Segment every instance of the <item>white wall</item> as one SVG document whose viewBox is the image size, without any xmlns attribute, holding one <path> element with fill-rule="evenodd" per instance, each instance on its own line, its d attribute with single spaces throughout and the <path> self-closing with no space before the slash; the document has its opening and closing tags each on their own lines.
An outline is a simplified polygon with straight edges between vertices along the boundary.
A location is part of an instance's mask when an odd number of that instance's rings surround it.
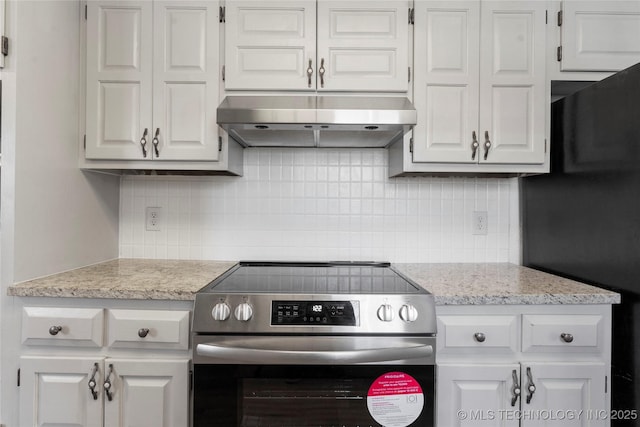
<svg viewBox="0 0 640 427">
<path fill-rule="evenodd" d="M 259 149 L 245 149 L 245 177 L 178 178 L 162 177 L 125 177 L 121 185 L 120 257 L 236 260 L 245 259 L 288 260 L 385 260 L 395 262 L 519 262 L 518 188 L 514 179 L 446 178 L 387 178 L 387 156 L 384 150 Z M 161 206 L 163 215 L 161 231 L 145 231 L 145 208 L 149 206 Z M 489 219 L 488 235 L 474 236 L 470 228 L 473 210 L 487 211 Z"/>
<path fill-rule="evenodd" d="M 6 67 L 1 74 L 3 85 L 2 126 L 2 196 L 1 204 L 2 250 L 0 308 L 2 336 L 0 403 L 2 408 L 0 422 L 12 427 L 17 425 L 17 389 L 15 384 L 19 347 L 19 310 L 15 308 L 15 299 L 6 296 L 6 287 L 13 283 L 118 257 L 119 179 L 115 177 L 83 173 L 78 169 L 80 56 L 80 40 L 79 25 L 81 14 L 79 1 L 18 1 L 7 1 L 6 33 L 10 40 L 10 54 L 6 59 Z"/>
</svg>

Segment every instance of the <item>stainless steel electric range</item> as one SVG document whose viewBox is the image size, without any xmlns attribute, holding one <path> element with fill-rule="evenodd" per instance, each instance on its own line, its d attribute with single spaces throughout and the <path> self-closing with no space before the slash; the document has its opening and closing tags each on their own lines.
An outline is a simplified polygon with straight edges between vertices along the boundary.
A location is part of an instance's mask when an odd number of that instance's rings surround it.
<svg viewBox="0 0 640 427">
<path fill-rule="evenodd" d="M 330 263 L 270 262 L 242 262 L 196 294 L 193 324 L 194 400 L 194 426 L 269 426 L 273 427 L 382 426 L 391 427 L 432 426 L 434 422 L 435 382 L 434 377 L 436 320 L 434 299 L 432 295 L 385 263 L 334 262 Z"/>
</svg>

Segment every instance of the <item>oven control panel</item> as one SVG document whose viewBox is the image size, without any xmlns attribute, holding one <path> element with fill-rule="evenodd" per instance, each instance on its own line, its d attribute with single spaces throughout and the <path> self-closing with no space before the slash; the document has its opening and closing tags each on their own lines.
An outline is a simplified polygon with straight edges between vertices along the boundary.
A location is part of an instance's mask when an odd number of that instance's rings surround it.
<svg viewBox="0 0 640 427">
<path fill-rule="evenodd" d="M 357 316 L 358 305 L 356 301 L 296 301 L 288 300 L 284 301 L 272 301 L 271 326 L 282 325 L 290 326 L 294 325 L 313 326 L 358 326 Z"/>
</svg>

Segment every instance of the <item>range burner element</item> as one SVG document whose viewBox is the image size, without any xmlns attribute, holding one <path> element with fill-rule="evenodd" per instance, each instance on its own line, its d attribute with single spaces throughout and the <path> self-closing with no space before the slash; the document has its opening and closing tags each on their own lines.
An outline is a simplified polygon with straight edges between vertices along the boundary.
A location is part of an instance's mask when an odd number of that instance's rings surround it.
<svg viewBox="0 0 640 427">
<path fill-rule="evenodd" d="M 393 334 L 432 335 L 436 333 L 435 304 L 431 294 L 399 273 L 388 263 L 360 262 L 335 262 L 325 263 L 303 262 L 242 262 L 228 272 L 208 285 L 196 294 L 193 329 L 197 333 L 262 334 Z"/>
</svg>

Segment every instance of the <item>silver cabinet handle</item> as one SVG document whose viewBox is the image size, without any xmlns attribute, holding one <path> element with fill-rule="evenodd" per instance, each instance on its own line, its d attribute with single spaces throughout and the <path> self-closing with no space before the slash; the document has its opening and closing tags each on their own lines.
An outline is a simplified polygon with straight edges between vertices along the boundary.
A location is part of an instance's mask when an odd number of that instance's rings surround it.
<svg viewBox="0 0 640 427">
<path fill-rule="evenodd" d="M 488 154 L 492 144 L 489 138 L 489 134 L 488 131 L 485 131 L 485 137 L 484 148 L 485 146 L 484 160 L 487 160 Z"/>
<path fill-rule="evenodd" d="M 529 404 L 536 390 L 536 387 L 533 381 L 532 377 L 531 368 L 527 366 L 526 371 L 528 384 L 527 385 L 527 396 L 526 403 Z"/>
<path fill-rule="evenodd" d="M 143 157 L 145 158 L 147 157 L 147 153 L 146 146 L 147 142 L 146 138 L 148 133 L 148 129 L 146 128 L 145 127 L 143 134 L 142 139 L 141 137 L 140 144 L 142 149 Z"/>
<path fill-rule="evenodd" d="M 574 338 L 572 334 L 566 333 L 561 333 L 560 337 L 564 342 L 569 343 L 573 342 Z"/>
<path fill-rule="evenodd" d="M 58 333 L 62 331 L 63 327 L 61 326 L 51 326 L 49 329 L 49 334 L 53 336 L 57 335 Z"/>
<path fill-rule="evenodd" d="M 98 400 L 98 393 L 96 390 L 97 383 L 95 379 L 96 376 L 98 371 L 98 363 L 94 363 L 94 365 L 90 379 L 88 383 L 88 386 L 91 394 L 93 398 L 93 400 Z"/>
<path fill-rule="evenodd" d="M 472 160 L 475 160 L 476 155 L 479 147 L 479 143 L 477 139 L 477 136 L 475 131 L 473 131 L 472 134 L 472 145 L 471 143 L 472 151 Z"/>
<path fill-rule="evenodd" d="M 112 384 L 110 379 L 113 372 L 113 364 L 109 364 L 109 371 L 106 376 L 103 386 L 106 395 L 109 401 L 112 401 L 113 397 Z"/>
<path fill-rule="evenodd" d="M 511 406 L 513 407 L 516 405 L 517 401 L 521 394 L 521 390 L 518 377 L 517 372 L 518 371 L 514 370 L 512 372 L 513 383 L 512 388 L 512 393 Z"/>
<path fill-rule="evenodd" d="M 318 71 L 318 73 L 320 77 L 321 87 L 324 88 L 324 76 L 326 69 L 325 71 L 324 62 L 324 58 L 321 58 L 321 62 L 320 67 Z"/>
<path fill-rule="evenodd" d="M 138 330 L 138 335 L 140 338 L 144 338 L 149 334 L 150 330 L 147 328 L 142 328 Z"/>
<path fill-rule="evenodd" d="M 312 65 L 312 59 L 309 59 L 309 65 L 306 71 L 308 78 L 308 87 L 311 88 L 312 86 L 312 76 L 314 71 Z"/>
<path fill-rule="evenodd" d="M 481 343 L 485 341 L 486 339 L 486 337 L 484 333 L 478 332 L 474 334 L 474 338 L 476 341 Z"/>
<path fill-rule="evenodd" d="M 153 139 L 152 138 L 152 142 L 155 152 L 155 157 L 159 158 L 159 147 L 158 149 L 159 141 L 158 137 L 161 129 L 157 128 Z"/>
</svg>

